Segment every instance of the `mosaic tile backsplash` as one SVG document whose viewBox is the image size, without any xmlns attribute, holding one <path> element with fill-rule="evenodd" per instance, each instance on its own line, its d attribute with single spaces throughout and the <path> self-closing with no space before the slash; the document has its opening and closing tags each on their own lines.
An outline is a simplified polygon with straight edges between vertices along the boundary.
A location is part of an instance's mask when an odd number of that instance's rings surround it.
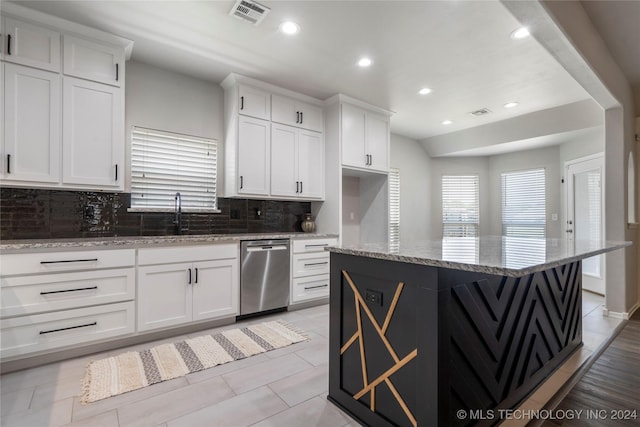
<svg viewBox="0 0 640 427">
<path fill-rule="evenodd" d="M 11 188 L 2 187 L 0 191 L 0 240 L 93 237 L 171 235 L 175 234 L 174 213 L 137 213 L 127 212 L 130 202 L 130 194 Z M 305 214 L 311 210 L 310 202 L 234 199 L 218 198 L 220 214 L 182 213 L 183 226 L 189 229 L 182 234 L 224 234 L 301 231 L 300 224 Z"/>
</svg>

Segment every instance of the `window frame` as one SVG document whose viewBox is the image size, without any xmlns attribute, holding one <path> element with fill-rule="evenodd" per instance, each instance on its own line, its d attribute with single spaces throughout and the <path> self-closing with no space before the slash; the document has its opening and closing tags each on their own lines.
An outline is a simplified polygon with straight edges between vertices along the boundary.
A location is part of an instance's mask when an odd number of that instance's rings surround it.
<svg viewBox="0 0 640 427">
<path fill-rule="evenodd" d="M 218 143 L 216 139 L 137 126 L 132 126 L 130 135 L 129 188 L 131 198 L 128 212 L 175 212 L 176 208 L 174 194 L 181 192 L 181 211 L 187 213 L 220 213 L 218 206 L 218 190 L 219 154 Z M 183 142 L 204 146 L 208 153 L 212 151 L 213 171 L 203 172 L 203 180 L 212 179 L 213 181 L 209 187 L 213 191 L 189 191 L 184 189 L 184 183 L 178 180 L 171 184 L 176 187 L 169 190 L 161 190 L 167 193 L 166 204 L 157 206 L 140 204 L 136 204 L 136 201 L 142 199 L 135 194 L 140 193 L 144 184 L 141 179 L 136 179 L 135 173 L 143 174 L 148 171 L 135 166 L 135 162 L 139 159 L 141 154 L 136 152 L 145 148 L 136 145 L 136 139 L 143 141 L 145 135 L 148 140 L 154 137 L 170 141 L 162 149 L 169 149 L 173 143 L 177 148 Z M 176 152 L 175 158 L 163 165 L 159 163 L 160 168 L 172 169 L 181 167 L 186 168 L 193 167 L 198 161 L 191 162 L 185 159 L 186 155 L 187 150 Z M 190 203 L 194 194 L 206 196 L 200 198 L 205 202 L 197 203 Z M 156 179 L 162 182 L 164 180 L 170 182 L 170 178 L 161 174 Z M 209 203 L 213 206 L 203 206 Z M 159 147 L 163 143 L 157 143 Z M 201 188 L 207 188 L 206 184 Z"/>
</svg>

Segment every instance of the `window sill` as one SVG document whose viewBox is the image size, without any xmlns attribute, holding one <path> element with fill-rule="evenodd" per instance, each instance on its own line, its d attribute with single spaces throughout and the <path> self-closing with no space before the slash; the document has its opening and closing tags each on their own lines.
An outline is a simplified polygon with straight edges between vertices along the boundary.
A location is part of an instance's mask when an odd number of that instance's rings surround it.
<svg viewBox="0 0 640 427">
<path fill-rule="evenodd" d="M 127 208 L 127 212 L 136 213 L 169 213 L 174 214 L 176 210 L 164 208 L 145 208 L 137 207 L 135 208 Z M 181 211 L 183 213 L 209 213 L 216 214 L 223 212 L 219 209 L 203 208 L 182 208 Z"/>
</svg>

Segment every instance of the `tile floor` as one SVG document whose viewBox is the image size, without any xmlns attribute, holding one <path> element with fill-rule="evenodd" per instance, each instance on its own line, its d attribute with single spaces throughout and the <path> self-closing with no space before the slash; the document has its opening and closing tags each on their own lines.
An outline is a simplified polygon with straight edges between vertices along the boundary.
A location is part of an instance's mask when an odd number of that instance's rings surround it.
<svg viewBox="0 0 640 427">
<path fill-rule="evenodd" d="M 189 426 L 214 426 L 219 427 L 262 426 L 294 427 L 303 426 L 358 426 L 355 421 L 326 400 L 328 385 L 328 350 L 329 316 L 328 305 L 302 310 L 276 314 L 268 317 L 283 319 L 306 332 L 311 340 L 227 364 L 86 405 L 79 403 L 80 384 L 86 364 L 91 360 L 101 358 L 128 350 L 148 348 L 161 342 L 147 343 L 7 374 L 1 376 L 0 423 L 3 427 L 78 426 L 159 426 L 166 427 Z M 522 406 L 529 408 L 542 406 L 621 321 L 601 316 L 603 298 L 585 292 L 583 296 L 583 338 L 585 345 Z M 264 317 L 189 335 L 195 336 L 263 321 Z M 164 341 L 176 341 L 182 337 L 175 337 Z"/>
</svg>

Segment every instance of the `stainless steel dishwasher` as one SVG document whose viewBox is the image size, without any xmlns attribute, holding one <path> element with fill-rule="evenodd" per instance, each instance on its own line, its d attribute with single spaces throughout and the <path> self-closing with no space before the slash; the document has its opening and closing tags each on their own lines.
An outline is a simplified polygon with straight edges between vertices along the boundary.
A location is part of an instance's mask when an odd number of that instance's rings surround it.
<svg viewBox="0 0 640 427">
<path fill-rule="evenodd" d="M 255 241 L 241 241 L 240 299 L 240 316 L 286 307 L 289 301 L 290 273 L 289 240 L 259 240 Z"/>
</svg>

